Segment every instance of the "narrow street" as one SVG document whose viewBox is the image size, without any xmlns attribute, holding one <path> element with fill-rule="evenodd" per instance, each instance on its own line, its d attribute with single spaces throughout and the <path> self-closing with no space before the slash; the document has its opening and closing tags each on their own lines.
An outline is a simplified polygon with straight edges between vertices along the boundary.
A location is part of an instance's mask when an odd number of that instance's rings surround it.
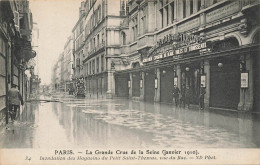
<svg viewBox="0 0 260 165">
<path fill-rule="evenodd" d="M 20 112 L 18 121 L 9 124 L 0 130 L 0 148 L 53 148 L 58 147 L 67 148 L 71 147 L 78 148 L 108 148 L 112 148 L 116 147 L 129 148 L 164 147 L 215 148 L 251 148 L 260 147 L 260 124 L 259 119 L 253 119 L 250 115 L 240 114 L 218 114 L 211 112 L 188 109 L 176 108 L 172 105 L 140 102 L 124 99 L 79 99 L 64 97 L 58 102 L 27 102 L 24 107 Z"/>
</svg>

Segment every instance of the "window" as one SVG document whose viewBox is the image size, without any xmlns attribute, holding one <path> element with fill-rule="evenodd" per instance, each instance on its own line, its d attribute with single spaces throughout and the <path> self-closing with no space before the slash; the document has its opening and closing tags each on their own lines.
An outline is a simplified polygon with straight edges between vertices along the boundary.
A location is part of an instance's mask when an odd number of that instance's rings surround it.
<svg viewBox="0 0 260 165">
<path fill-rule="evenodd" d="M 99 38 L 99 33 L 97 36 L 97 45 L 98 47 L 100 43 Z"/>
<path fill-rule="evenodd" d="M 96 61 L 97 65 L 96 63 L 96 70 L 98 74 L 99 72 L 99 57 L 97 57 Z"/>
<path fill-rule="evenodd" d="M 161 16 L 161 27 L 165 26 L 164 25 L 164 20 L 163 9 L 159 9 L 161 10 L 159 11 Z"/>
<path fill-rule="evenodd" d="M 168 18 L 169 16 L 168 10 L 168 6 L 165 7 L 166 15 L 166 25 L 170 24 L 169 23 L 168 19 L 169 20 Z"/>
<path fill-rule="evenodd" d="M 126 43 L 126 36 L 124 32 L 122 32 L 122 44 L 125 45 Z"/>
<path fill-rule="evenodd" d="M 183 18 L 187 17 L 186 16 L 186 0 L 183 0 Z"/>
<path fill-rule="evenodd" d="M 102 55 L 101 58 L 101 71 L 104 71 L 104 62 L 105 58 L 104 60 L 104 55 Z"/>
<path fill-rule="evenodd" d="M 190 15 L 194 14 L 193 13 L 193 0 L 190 0 Z"/>
<path fill-rule="evenodd" d="M 94 75 L 95 71 L 95 58 L 92 62 L 92 72 Z"/>
<path fill-rule="evenodd" d="M 174 16 L 175 18 L 174 11 L 175 13 L 174 8 L 174 1 L 170 4 L 171 8 L 171 12 L 172 10 L 171 16 L 172 20 L 171 20 L 173 24 L 174 20 Z"/>
<path fill-rule="evenodd" d="M 201 8 L 201 0 L 198 0 L 198 12 Z"/>
<path fill-rule="evenodd" d="M 86 65 L 86 75 L 90 74 L 88 72 L 88 62 Z"/>
</svg>

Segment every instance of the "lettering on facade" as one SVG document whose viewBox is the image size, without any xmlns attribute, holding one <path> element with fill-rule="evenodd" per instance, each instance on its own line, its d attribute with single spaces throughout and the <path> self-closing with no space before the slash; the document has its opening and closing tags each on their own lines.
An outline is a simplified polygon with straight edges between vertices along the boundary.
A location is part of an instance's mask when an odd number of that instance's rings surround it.
<svg viewBox="0 0 260 165">
<path fill-rule="evenodd" d="M 163 37 L 162 39 L 158 40 L 157 44 L 149 50 L 148 55 L 148 57 L 143 59 L 144 63 L 153 61 L 157 61 L 164 58 L 172 56 L 175 56 L 172 58 L 176 59 L 176 57 L 180 58 L 182 57 L 181 55 L 192 51 L 199 50 L 206 48 L 207 46 L 206 42 L 203 42 L 203 38 L 200 36 L 192 34 L 180 33 L 175 35 L 169 34 Z M 169 45 L 168 46 L 168 47 L 165 46 Z"/>
<path fill-rule="evenodd" d="M 233 2 L 227 5 L 215 10 L 210 12 L 206 14 L 206 23 L 208 23 L 214 21 L 218 19 L 223 18 L 230 15 L 235 13 L 239 11 L 239 2 L 241 1 L 237 1 Z"/>
<path fill-rule="evenodd" d="M 187 31 L 194 28 L 199 27 L 199 18 L 194 18 L 196 19 L 193 19 L 184 23 L 179 25 L 178 28 L 178 32 L 182 32 Z"/>
</svg>

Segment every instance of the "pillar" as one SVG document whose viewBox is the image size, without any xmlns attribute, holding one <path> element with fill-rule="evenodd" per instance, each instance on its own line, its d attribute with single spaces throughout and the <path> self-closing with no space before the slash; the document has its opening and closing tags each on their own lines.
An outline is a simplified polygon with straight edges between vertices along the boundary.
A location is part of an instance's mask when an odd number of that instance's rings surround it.
<svg viewBox="0 0 260 165">
<path fill-rule="evenodd" d="M 144 86 L 145 82 L 144 84 L 145 78 L 145 73 L 143 72 L 141 72 L 140 86 L 140 100 L 144 100 L 144 88 L 145 90 Z M 142 82 L 142 88 L 141 85 L 141 80 Z"/>
<path fill-rule="evenodd" d="M 132 84 L 133 80 L 133 77 L 132 79 L 133 74 L 131 72 L 129 75 L 130 79 L 130 83 L 129 92 L 129 98 L 132 98 L 132 88 L 133 82 Z"/>
<path fill-rule="evenodd" d="M 160 69 L 158 68 L 155 69 L 157 81 L 157 89 L 155 89 L 155 97 L 154 101 L 156 102 L 160 102 Z"/>
<path fill-rule="evenodd" d="M 181 78 L 182 80 L 181 69 L 180 64 L 177 64 L 177 70 L 178 84 L 178 88 L 181 89 L 181 81 L 182 83 Z"/>
<path fill-rule="evenodd" d="M 248 88 L 240 88 L 240 101 L 238 105 L 238 110 L 250 111 L 253 110 L 253 105 L 254 83 L 254 76 L 253 63 L 253 57 L 249 55 L 247 56 L 250 56 L 246 58 L 246 70 L 248 73 Z"/>
<path fill-rule="evenodd" d="M 209 108 L 210 98 L 210 65 L 209 60 L 205 60 L 204 63 L 204 70 L 206 77 L 206 93 L 204 98 L 205 108 Z"/>
</svg>

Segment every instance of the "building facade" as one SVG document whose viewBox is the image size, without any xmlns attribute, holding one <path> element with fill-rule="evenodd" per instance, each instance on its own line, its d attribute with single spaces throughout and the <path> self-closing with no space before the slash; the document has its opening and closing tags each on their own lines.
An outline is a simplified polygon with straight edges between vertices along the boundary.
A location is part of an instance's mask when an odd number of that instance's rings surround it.
<svg viewBox="0 0 260 165">
<path fill-rule="evenodd" d="M 0 124 L 4 123 L 4 119 L 8 123 L 8 101 L 7 92 L 11 87 L 12 83 L 13 84 L 17 85 L 25 101 L 28 94 L 28 87 L 27 83 L 29 79 L 25 72 L 27 70 L 31 70 L 33 69 L 30 65 L 29 61 L 36 56 L 36 52 L 32 50 L 31 41 L 31 34 L 33 25 L 32 18 L 32 14 L 29 8 L 29 3 L 27 0 L 15 1 L 10 1 L 6 0 L 0 2 Z"/>
<path fill-rule="evenodd" d="M 147 101 L 158 102 L 172 103 L 173 99 L 173 85 L 176 84 L 184 94 L 187 86 L 191 89 L 191 95 L 190 102 L 195 106 L 199 104 L 199 97 L 201 84 L 206 90 L 204 101 L 207 107 L 218 109 L 227 109 L 259 111 L 260 94 L 259 73 L 259 35 L 260 31 L 259 20 L 259 1 L 249 0 L 234 1 L 224 0 L 167 0 L 163 1 L 155 0 L 130 0 L 128 2 L 129 12 L 127 18 L 121 22 L 120 31 L 120 39 L 121 43 L 118 61 L 113 64 L 117 71 L 114 73 L 115 87 L 114 95 L 118 96 Z"/>
<path fill-rule="evenodd" d="M 115 68 L 114 61 L 117 61 L 120 55 L 120 23 L 125 17 L 125 2 L 121 1 L 95 0 L 87 0 L 82 2 L 79 11 L 79 19 L 77 23 L 73 29 L 74 43 L 74 63 L 73 67 L 74 73 L 73 78 L 76 82 L 79 79 L 84 79 L 85 95 L 89 97 L 112 97 L 115 89 L 114 75 L 114 71 L 120 68 Z"/>
</svg>

